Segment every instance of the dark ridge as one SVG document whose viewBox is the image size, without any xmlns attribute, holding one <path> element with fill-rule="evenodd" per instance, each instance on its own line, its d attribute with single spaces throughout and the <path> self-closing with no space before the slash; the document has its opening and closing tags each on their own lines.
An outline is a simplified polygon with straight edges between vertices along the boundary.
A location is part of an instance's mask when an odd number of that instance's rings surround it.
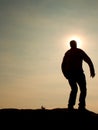
<svg viewBox="0 0 98 130">
<path fill-rule="evenodd" d="M 19 129 L 20 128 L 24 129 L 25 128 L 29 130 L 29 127 L 31 130 L 31 128 L 35 130 L 40 129 L 46 129 L 44 130 L 50 129 L 50 130 L 54 129 L 54 130 L 59 128 L 60 130 L 64 129 L 66 130 L 66 128 L 70 130 L 71 129 L 76 130 L 93 129 L 98 128 L 98 114 L 95 113 L 91 111 L 86 110 L 84 111 L 80 111 L 76 109 L 72 110 L 74 111 L 70 111 L 66 108 L 62 108 L 46 109 L 45 108 L 41 109 L 15 109 L 12 108 L 8 109 L 0 109 L 0 122 L 3 129 L 6 127 L 10 129 L 14 129 L 15 128 Z"/>
</svg>

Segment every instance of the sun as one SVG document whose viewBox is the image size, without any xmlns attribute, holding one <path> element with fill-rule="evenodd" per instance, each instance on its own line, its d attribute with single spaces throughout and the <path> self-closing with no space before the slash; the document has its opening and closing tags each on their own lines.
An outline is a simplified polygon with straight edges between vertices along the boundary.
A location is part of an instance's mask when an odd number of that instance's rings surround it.
<svg viewBox="0 0 98 130">
<path fill-rule="evenodd" d="M 80 48 L 82 47 L 82 41 L 80 37 L 78 36 L 70 36 L 67 41 L 68 44 L 70 44 L 68 43 L 72 40 L 75 40 L 77 43 L 77 47 Z M 70 45 L 68 45 L 68 46 L 69 46 Z"/>
<path fill-rule="evenodd" d="M 66 49 L 70 49 L 70 44 L 69 44 L 71 40 L 75 40 L 77 43 L 77 47 L 82 49 L 83 48 L 85 47 L 84 44 L 85 39 L 84 38 L 81 33 L 81 35 L 77 34 L 75 35 L 71 34 L 73 35 L 69 34 L 71 35 L 64 35 L 62 38 L 62 46 L 63 48 L 66 47 Z"/>
</svg>

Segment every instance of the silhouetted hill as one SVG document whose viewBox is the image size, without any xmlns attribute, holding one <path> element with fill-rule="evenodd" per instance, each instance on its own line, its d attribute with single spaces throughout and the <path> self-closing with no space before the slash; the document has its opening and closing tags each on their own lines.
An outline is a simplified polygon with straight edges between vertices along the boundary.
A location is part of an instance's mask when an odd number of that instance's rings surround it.
<svg viewBox="0 0 98 130">
<path fill-rule="evenodd" d="M 64 108 L 57 108 L 53 109 L 19 109 L 0 109 L 0 122 L 1 128 L 3 128 L 4 130 L 5 127 L 9 129 L 13 129 L 14 130 L 15 128 L 19 130 L 22 129 L 26 128 L 27 130 L 32 129 L 32 130 L 43 129 L 47 130 L 48 129 L 52 130 L 52 129 L 56 130 L 57 129 L 62 130 L 71 129 L 75 130 L 96 129 L 94 128 L 98 129 L 98 114 L 95 113 L 91 111 L 80 111 L 76 109 L 73 111 L 68 111 L 68 109 Z"/>
</svg>

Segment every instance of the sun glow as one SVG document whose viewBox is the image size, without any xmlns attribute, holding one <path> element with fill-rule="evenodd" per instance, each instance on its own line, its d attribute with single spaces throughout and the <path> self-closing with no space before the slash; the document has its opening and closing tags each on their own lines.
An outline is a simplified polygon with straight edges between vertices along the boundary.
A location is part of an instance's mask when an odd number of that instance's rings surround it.
<svg viewBox="0 0 98 130">
<path fill-rule="evenodd" d="M 68 41 L 68 45 L 71 40 L 75 40 L 77 43 L 77 47 L 80 48 L 82 47 L 82 41 L 80 37 L 76 36 L 71 36 L 73 37 L 69 37 Z"/>
</svg>

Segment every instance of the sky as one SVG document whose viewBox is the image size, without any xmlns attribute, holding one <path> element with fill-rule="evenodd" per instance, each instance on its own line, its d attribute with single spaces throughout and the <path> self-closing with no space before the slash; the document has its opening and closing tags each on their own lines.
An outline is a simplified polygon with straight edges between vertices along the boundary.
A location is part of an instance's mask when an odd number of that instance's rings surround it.
<svg viewBox="0 0 98 130">
<path fill-rule="evenodd" d="M 87 84 L 87 95 L 86 99 L 87 109 L 98 113 L 98 77 L 97 73 L 98 69 L 98 62 L 97 58 L 98 48 L 98 0 L 36 0 L 0 0 L 0 108 L 9 108 L 30 109 L 34 109 L 44 107 L 48 109 L 57 108 L 66 108 L 70 91 L 70 87 L 67 80 L 64 77 L 61 71 L 61 64 L 64 54 L 69 48 L 69 41 L 75 37 L 74 41 L 79 39 L 78 47 L 84 50 L 90 57 L 94 64 L 96 75 L 94 78 L 91 78 L 88 66 L 86 63 L 83 63 L 84 71 L 86 76 Z M 78 93 L 75 108 L 79 107 L 78 106 L 78 100 L 80 92 L 78 88 Z"/>
</svg>

